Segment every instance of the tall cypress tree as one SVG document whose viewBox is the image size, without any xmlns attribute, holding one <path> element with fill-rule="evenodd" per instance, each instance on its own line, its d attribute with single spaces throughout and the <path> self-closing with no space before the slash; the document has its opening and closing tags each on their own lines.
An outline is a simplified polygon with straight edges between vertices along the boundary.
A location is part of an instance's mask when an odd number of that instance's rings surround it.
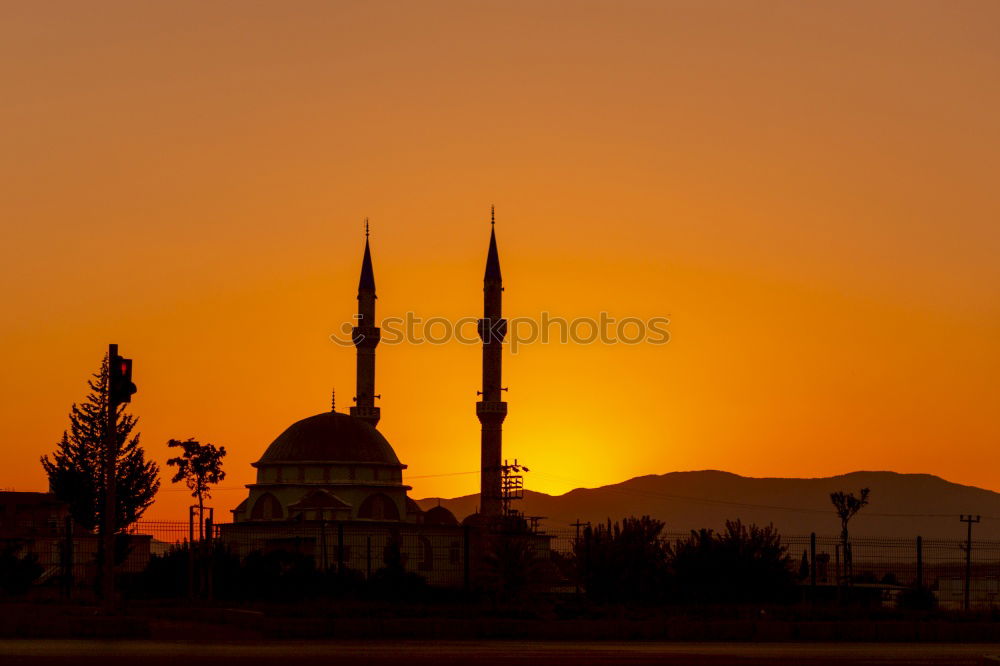
<svg viewBox="0 0 1000 666">
<path fill-rule="evenodd" d="M 55 452 L 40 459 L 49 479 L 50 489 L 60 500 L 67 502 L 76 525 L 91 532 L 101 525 L 105 508 L 105 485 L 103 461 L 103 441 L 106 415 L 109 408 L 109 367 L 106 355 L 100 369 L 88 382 L 90 393 L 82 404 L 73 404 L 70 415 L 70 429 L 64 432 Z M 158 464 L 146 460 L 139 433 L 132 434 L 138 419 L 126 412 L 126 405 L 120 405 L 115 416 L 115 432 L 117 449 L 116 524 L 118 531 L 122 531 L 139 519 L 152 503 L 160 484 Z"/>
</svg>

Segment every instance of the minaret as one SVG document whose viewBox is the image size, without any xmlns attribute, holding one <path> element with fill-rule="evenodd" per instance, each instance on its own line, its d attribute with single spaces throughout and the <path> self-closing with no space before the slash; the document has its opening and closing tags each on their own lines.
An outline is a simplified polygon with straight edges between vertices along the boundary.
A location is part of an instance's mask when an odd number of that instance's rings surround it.
<svg viewBox="0 0 1000 666">
<path fill-rule="evenodd" d="M 507 413 L 507 403 L 501 400 L 502 345 L 506 334 L 507 322 L 502 317 L 502 281 L 495 232 L 494 210 L 491 205 L 491 234 L 484 279 L 484 313 L 478 324 L 478 332 L 483 343 L 482 398 L 476 405 L 476 412 L 482 426 L 481 437 L 481 476 L 480 513 L 486 517 L 500 516 L 501 510 L 502 424 Z"/>
<path fill-rule="evenodd" d="M 358 291 L 358 309 L 357 326 L 353 327 L 352 336 L 357 350 L 356 387 L 355 406 L 350 407 L 350 414 L 374 426 L 380 421 L 380 409 L 374 405 L 375 397 L 381 397 L 375 394 L 375 349 L 380 339 L 380 329 L 375 326 L 375 311 L 376 291 L 369 242 L 369 231 L 367 217 L 365 223 L 365 246 Z"/>
</svg>

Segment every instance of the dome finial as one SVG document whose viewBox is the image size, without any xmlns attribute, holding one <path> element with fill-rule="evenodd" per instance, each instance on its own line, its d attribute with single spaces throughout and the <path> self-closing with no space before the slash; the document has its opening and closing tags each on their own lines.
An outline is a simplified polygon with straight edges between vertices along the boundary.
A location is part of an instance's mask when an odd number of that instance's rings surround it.
<svg viewBox="0 0 1000 666">
<path fill-rule="evenodd" d="M 331 412 L 335 412 L 335 389 L 332 389 L 331 394 Z"/>
</svg>

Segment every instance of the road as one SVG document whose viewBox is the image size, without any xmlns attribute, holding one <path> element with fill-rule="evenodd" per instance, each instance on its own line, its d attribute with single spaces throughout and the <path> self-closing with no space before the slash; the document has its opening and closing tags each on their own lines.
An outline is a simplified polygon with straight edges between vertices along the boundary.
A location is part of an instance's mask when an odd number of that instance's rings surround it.
<svg viewBox="0 0 1000 666">
<path fill-rule="evenodd" d="M 837 664 L 916 664 L 981 665 L 985 655 L 1000 655 L 1000 644 L 897 644 L 751 643 L 552 642 L 450 641 L 393 641 L 388 643 L 331 641 L 212 643 L 149 641 L 46 640 L 0 640 L 0 662 L 5 666 L 20 664 L 53 664 L 81 666 L 112 666 L 137 664 L 141 666 L 260 665 L 298 666 L 304 664 L 395 666 L 431 666 L 513 664 L 521 666 L 587 666 L 599 664 L 738 665 L 776 664 L 822 666 Z"/>
</svg>

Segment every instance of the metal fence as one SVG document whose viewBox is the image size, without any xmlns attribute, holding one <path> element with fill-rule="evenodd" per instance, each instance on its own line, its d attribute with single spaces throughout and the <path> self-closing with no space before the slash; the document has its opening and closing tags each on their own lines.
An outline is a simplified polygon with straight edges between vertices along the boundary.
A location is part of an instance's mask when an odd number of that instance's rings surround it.
<svg viewBox="0 0 1000 666">
<path fill-rule="evenodd" d="M 393 566 L 422 575 L 431 585 L 452 586 L 463 585 L 468 574 L 466 566 L 468 540 L 466 531 L 460 526 L 431 526 L 411 524 L 383 524 L 361 521 L 313 521 L 298 523 L 284 521 L 273 524 L 259 523 L 209 523 L 205 528 L 185 522 L 165 521 L 141 521 L 132 526 L 132 533 L 152 535 L 150 551 L 154 555 L 163 555 L 174 549 L 186 547 L 193 535 L 195 541 L 202 541 L 201 531 L 205 529 L 204 538 L 226 548 L 242 560 L 253 553 L 266 554 L 278 551 L 303 555 L 312 560 L 320 570 L 355 571 L 367 579 L 385 567 Z"/>
<path fill-rule="evenodd" d="M 814 566 L 816 571 L 816 584 L 820 586 L 836 586 L 849 580 L 854 585 L 874 585 L 889 589 L 924 585 L 934 592 L 940 607 L 947 609 L 962 609 L 965 603 L 967 571 L 969 604 L 973 608 L 1000 607 L 1000 541 L 972 540 L 967 569 L 966 540 L 931 540 L 915 537 L 910 539 L 902 538 L 860 537 L 850 539 L 851 563 L 849 572 L 839 537 L 823 535 L 781 535 L 781 542 L 787 549 L 793 574 L 798 575 L 805 555 L 808 574 L 802 582 L 810 585 Z M 549 530 L 552 551 L 567 556 L 572 554 L 576 540 L 582 538 L 583 531 L 574 530 Z M 670 544 L 690 539 L 690 532 L 668 532 L 661 535 L 663 541 Z"/>
<path fill-rule="evenodd" d="M 1000 607 L 1000 541 L 973 540 L 967 553 L 965 540 L 944 540 L 862 537 L 850 539 L 851 564 L 848 568 L 838 536 L 814 535 L 782 535 L 793 572 L 804 585 L 833 586 L 845 584 L 878 586 L 886 590 L 899 590 L 923 585 L 932 590 L 940 607 L 948 609 Z M 362 522 L 310 522 L 208 524 L 204 540 L 220 544 L 242 559 L 253 553 L 296 552 L 309 557 L 319 569 L 357 572 L 365 578 L 392 564 L 425 577 L 431 585 L 458 586 L 468 582 L 469 533 L 461 527 Z M 33 552 L 44 569 L 41 582 L 68 578 L 77 586 L 91 583 L 97 575 L 101 541 L 94 533 L 68 532 L 68 523 L 39 525 L 14 540 L 27 552 Z M 119 541 L 119 572 L 128 573 L 144 572 L 152 556 L 166 555 L 173 549 L 185 549 L 191 541 L 202 542 L 198 526 L 185 521 L 140 521 Z M 544 549 L 564 558 L 572 555 L 576 541 L 584 536 L 580 528 L 549 530 L 538 540 Z M 666 542 L 687 541 L 691 533 L 671 532 L 660 536 Z"/>
</svg>

